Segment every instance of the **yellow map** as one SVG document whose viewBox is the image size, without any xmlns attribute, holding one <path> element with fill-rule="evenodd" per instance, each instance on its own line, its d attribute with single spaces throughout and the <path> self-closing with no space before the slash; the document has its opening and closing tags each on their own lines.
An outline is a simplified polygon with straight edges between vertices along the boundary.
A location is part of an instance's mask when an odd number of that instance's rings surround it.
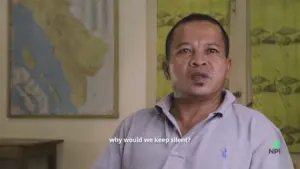
<svg viewBox="0 0 300 169">
<path fill-rule="evenodd" d="M 68 114 L 72 115 L 76 114 L 87 115 L 101 115 L 114 113 L 115 105 L 115 31 L 115 1 L 105 0 L 10 0 L 11 44 L 11 56 L 12 64 L 11 68 L 12 76 L 12 84 L 11 101 L 14 114 L 45 114 L 64 115 Z"/>
<path fill-rule="evenodd" d="M 54 46 L 54 50 L 55 54 L 61 63 L 65 76 L 72 86 L 72 102 L 78 107 L 82 106 L 86 101 L 87 93 L 87 77 L 92 76 L 103 66 L 104 60 L 104 54 L 106 54 L 108 50 L 108 46 L 101 39 L 93 37 L 79 20 L 74 17 L 69 10 L 70 2 L 66 0 L 20 0 L 17 2 L 32 10 L 35 19 L 47 34 Z"/>
</svg>

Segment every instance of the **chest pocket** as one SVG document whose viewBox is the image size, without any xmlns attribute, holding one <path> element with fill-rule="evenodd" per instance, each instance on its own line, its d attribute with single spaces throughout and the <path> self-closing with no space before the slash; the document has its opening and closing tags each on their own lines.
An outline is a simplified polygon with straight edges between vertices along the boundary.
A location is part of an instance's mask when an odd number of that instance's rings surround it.
<svg viewBox="0 0 300 169">
<path fill-rule="evenodd" d="M 218 165 L 215 167 L 219 168 L 228 169 L 249 169 L 251 160 L 252 153 L 250 145 L 248 143 L 244 142 L 245 143 L 236 144 L 232 144 L 231 142 L 230 146 L 226 147 L 226 146 L 223 147 L 219 146 L 215 146 L 219 148 L 217 149 L 215 154 L 212 152 L 212 158 L 211 163 L 217 162 L 217 164 L 210 164 L 213 165 Z"/>
<path fill-rule="evenodd" d="M 231 142 L 230 146 L 226 146 L 226 143 L 219 142 L 218 141 L 219 145 L 211 146 L 203 148 L 196 150 L 197 149 L 190 150 L 191 154 L 187 156 L 186 157 L 185 162 L 185 166 L 190 169 L 196 169 L 200 168 L 211 169 L 249 169 L 251 160 L 252 154 L 251 148 L 248 143 L 232 144 Z"/>
</svg>

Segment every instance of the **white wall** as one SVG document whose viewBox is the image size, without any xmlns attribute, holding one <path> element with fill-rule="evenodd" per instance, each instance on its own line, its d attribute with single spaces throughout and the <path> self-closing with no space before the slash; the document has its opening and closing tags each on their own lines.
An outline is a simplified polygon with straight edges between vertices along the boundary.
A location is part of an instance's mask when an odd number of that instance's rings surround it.
<svg viewBox="0 0 300 169">
<path fill-rule="evenodd" d="M 148 66 L 156 63 L 156 1 L 150 0 L 120 0 L 119 3 L 119 109 L 120 119 L 9 119 L 6 117 L 7 101 L 7 71 L 8 67 L 7 44 L 7 25 L 8 21 L 7 0 L 0 0 L 0 80 L 0 137 L 49 138 L 55 138 L 64 139 L 65 141 L 59 150 L 59 169 L 89 169 L 93 164 L 96 158 L 101 154 L 108 143 L 108 139 L 121 120 L 138 109 L 151 105 L 155 99 L 155 82 L 155 70 L 156 66 Z M 149 78 L 149 84 L 147 81 L 146 74 Z M 150 79 L 153 79 L 151 84 Z"/>
</svg>

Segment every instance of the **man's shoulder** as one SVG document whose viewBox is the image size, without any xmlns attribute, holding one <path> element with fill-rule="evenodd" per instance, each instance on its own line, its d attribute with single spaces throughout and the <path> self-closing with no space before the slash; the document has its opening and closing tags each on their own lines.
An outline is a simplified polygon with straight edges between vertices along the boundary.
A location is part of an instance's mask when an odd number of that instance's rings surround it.
<svg viewBox="0 0 300 169">
<path fill-rule="evenodd" d="M 151 119 L 155 118 L 155 116 L 159 114 L 155 109 L 156 108 L 144 108 L 146 109 L 141 109 L 123 119 L 120 125 L 120 127 L 126 130 L 129 130 L 133 128 L 143 128 L 143 126 L 147 125 L 151 120 Z"/>
<path fill-rule="evenodd" d="M 141 109 L 131 114 L 122 121 L 143 121 L 147 120 L 146 121 L 150 119 L 151 118 L 153 118 L 158 112 L 154 109 L 156 108 L 143 108 L 145 109 Z"/>
<path fill-rule="evenodd" d="M 234 104 L 233 108 L 236 116 L 237 116 L 244 121 L 246 121 L 252 125 L 256 125 L 268 127 L 267 126 L 277 129 L 277 128 L 271 120 L 262 112 L 258 110 L 253 109 L 240 104 Z"/>
<path fill-rule="evenodd" d="M 234 113 L 237 118 L 241 124 L 242 123 L 245 127 L 245 129 L 247 129 L 249 137 L 253 142 L 254 145 L 260 144 L 262 142 L 266 140 L 272 139 L 276 140 L 276 138 L 281 138 L 282 136 L 281 132 L 277 126 L 272 122 L 270 118 L 269 118 L 263 113 L 257 110 L 238 104 L 234 104 Z"/>
</svg>

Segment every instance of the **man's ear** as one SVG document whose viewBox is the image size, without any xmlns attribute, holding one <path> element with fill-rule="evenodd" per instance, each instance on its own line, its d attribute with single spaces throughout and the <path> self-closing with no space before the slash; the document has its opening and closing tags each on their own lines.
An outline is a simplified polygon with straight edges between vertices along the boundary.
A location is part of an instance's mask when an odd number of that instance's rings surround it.
<svg viewBox="0 0 300 169">
<path fill-rule="evenodd" d="M 164 72 L 164 74 L 167 80 L 170 80 L 169 65 L 167 60 L 164 60 L 162 63 L 162 68 Z"/>
<path fill-rule="evenodd" d="M 227 68 L 226 79 L 229 80 L 229 75 L 232 69 L 232 62 L 231 58 L 228 58 L 227 61 Z"/>
</svg>

